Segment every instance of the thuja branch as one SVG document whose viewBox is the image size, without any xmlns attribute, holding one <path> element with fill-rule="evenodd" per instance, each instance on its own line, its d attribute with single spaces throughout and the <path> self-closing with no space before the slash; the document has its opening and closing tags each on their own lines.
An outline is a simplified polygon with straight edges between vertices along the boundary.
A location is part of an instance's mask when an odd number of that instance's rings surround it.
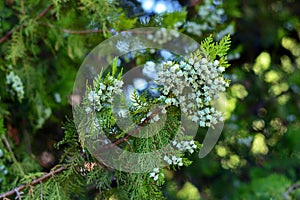
<svg viewBox="0 0 300 200">
<path fill-rule="evenodd" d="M 0 194 L 0 199 L 2 199 L 6 197 L 10 196 L 25 189 L 29 186 L 33 186 L 44 181 L 52 176 L 61 172 L 66 168 L 62 166 L 58 168 L 46 174 L 45 174 L 39 178 L 35 179 L 29 183 L 28 184 L 24 184 L 4 193 Z"/>
<path fill-rule="evenodd" d="M 26 24 L 21 24 L 21 25 L 16 27 L 12 29 L 3 36 L 0 40 L 0 44 L 9 39 L 9 37 L 14 33 L 12 32 L 17 31 L 21 29 L 22 28 L 26 27 Z M 49 6 L 44 9 L 41 13 L 39 13 L 35 19 L 37 21 L 41 19 L 43 17 L 52 9 L 54 5 L 52 4 L 49 5 Z"/>
<path fill-rule="evenodd" d="M 160 113 L 162 109 L 161 108 L 157 108 L 155 111 L 144 120 L 136 127 L 125 136 L 121 138 L 110 144 L 104 145 L 106 146 L 101 147 L 101 149 L 105 149 L 110 148 L 117 145 L 127 141 L 129 137 L 130 138 L 133 135 L 137 134 L 140 129 L 141 131 L 141 127 L 142 128 L 152 119 L 158 114 Z M 167 108 L 167 107 L 168 106 L 164 107 Z"/>
</svg>

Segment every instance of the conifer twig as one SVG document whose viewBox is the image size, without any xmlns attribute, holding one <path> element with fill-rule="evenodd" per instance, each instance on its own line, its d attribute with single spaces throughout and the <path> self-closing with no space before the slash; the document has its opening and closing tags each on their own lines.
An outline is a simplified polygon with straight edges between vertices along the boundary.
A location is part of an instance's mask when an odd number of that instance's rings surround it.
<svg viewBox="0 0 300 200">
<path fill-rule="evenodd" d="M 17 192 L 19 193 L 23 190 L 29 186 L 33 186 L 51 177 L 52 176 L 61 172 L 66 168 L 62 166 L 52 171 L 48 172 L 50 173 L 45 174 L 39 178 L 35 179 L 28 184 L 24 184 L 17 187 L 11 190 L 4 193 L 0 194 L 0 199 L 4 199 L 4 198 L 12 195 L 16 193 Z"/>
<path fill-rule="evenodd" d="M 22 28 L 26 27 L 26 24 L 21 24 L 21 25 L 16 27 L 12 29 L 3 36 L 0 40 L 0 44 L 9 39 L 9 37 L 14 33 L 12 32 L 17 31 L 21 29 Z M 47 7 L 38 15 L 37 16 L 35 19 L 37 21 L 41 19 L 43 17 L 53 8 L 54 4 L 51 4 Z"/>
<path fill-rule="evenodd" d="M 157 109 L 149 116 L 144 120 L 135 128 L 131 131 L 125 136 L 119 139 L 112 143 L 106 145 L 102 147 L 101 148 L 101 149 L 105 149 L 110 148 L 119 144 L 124 143 L 122 142 L 127 142 L 128 138 L 132 136 L 133 135 L 137 134 L 139 130 L 145 126 L 151 119 L 161 112 L 162 109 L 159 108 Z"/>
</svg>

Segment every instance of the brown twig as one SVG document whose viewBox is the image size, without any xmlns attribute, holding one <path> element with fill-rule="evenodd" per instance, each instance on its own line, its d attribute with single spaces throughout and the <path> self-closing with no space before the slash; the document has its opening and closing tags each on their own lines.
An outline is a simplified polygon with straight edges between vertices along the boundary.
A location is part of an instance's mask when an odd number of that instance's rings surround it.
<svg viewBox="0 0 300 200">
<path fill-rule="evenodd" d="M 16 27 L 12 29 L 3 36 L 0 40 L 0 44 L 9 39 L 9 37 L 14 33 L 12 32 L 17 31 L 21 29 L 22 28 L 26 27 L 26 24 L 21 24 L 21 25 Z M 37 21 L 41 19 L 43 17 L 52 9 L 54 5 L 52 4 L 51 4 L 41 12 L 35 19 Z"/>
<path fill-rule="evenodd" d="M 110 148 L 119 144 L 124 143 L 122 142 L 127 142 L 128 138 L 132 136 L 133 135 L 137 134 L 140 129 L 142 128 L 155 116 L 161 112 L 161 109 L 159 108 L 157 108 L 153 113 L 144 120 L 135 128 L 131 131 L 125 136 L 119 139 L 112 143 L 106 145 L 102 147 L 101 146 L 101 150 L 105 149 Z"/>
<path fill-rule="evenodd" d="M 46 174 L 45 174 L 39 178 L 35 179 L 28 184 L 24 184 L 13 189 L 4 193 L 0 194 L 0 199 L 4 199 L 4 198 L 12 195 L 23 190 L 29 186 L 33 186 L 39 183 L 40 183 L 46 179 L 50 178 L 50 177 L 63 171 L 64 169 L 65 171 L 65 167 L 62 166 L 58 168 L 57 169 Z"/>
<path fill-rule="evenodd" d="M 42 17 L 43 17 L 53 8 L 54 4 L 51 4 L 46 8 L 36 17 L 36 21 L 40 20 Z"/>
</svg>

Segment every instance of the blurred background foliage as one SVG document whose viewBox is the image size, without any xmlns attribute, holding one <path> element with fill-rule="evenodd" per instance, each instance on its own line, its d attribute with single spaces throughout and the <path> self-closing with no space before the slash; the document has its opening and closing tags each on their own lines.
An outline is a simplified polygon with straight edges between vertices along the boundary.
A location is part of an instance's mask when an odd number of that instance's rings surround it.
<svg viewBox="0 0 300 200">
<path fill-rule="evenodd" d="M 207 157 L 200 159 L 194 154 L 192 166 L 175 172 L 166 172 L 167 181 L 163 189 L 167 199 L 195 200 L 200 199 L 300 199 L 300 62 L 300 2 L 296 0 L 268 0 L 264 1 L 254 0 L 217 0 L 211 1 L 191 0 L 187 1 L 133 0 L 108 1 L 102 0 L 88 0 L 74 1 L 68 0 L 38 1 L 6 0 L 0 2 L 0 33 L 1 39 L 0 50 L 0 133 L 1 137 L 0 148 L 0 193 L 22 183 L 26 174 L 49 170 L 57 164 L 62 152 L 54 148 L 54 144 L 61 140 L 64 134 L 61 128 L 67 117 L 72 118 L 71 102 L 75 97 L 71 95 L 76 73 L 86 54 L 99 43 L 120 31 L 136 27 L 154 26 L 159 27 L 174 28 L 189 35 L 199 41 L 211 34 L 217 39 L 228 33 L 232 34 L 232 48 L 228 57 L 231 65 L 226 73 L 231 82 L 231 86 L 227 92 L 226 122 L 221 138 L 214 149 Z M 7 76 L 12 70 L 23 82 L 25 95 L 21 100 L 6 83 Z M 207 3 L 214 7 L 209 12 L 216 12 L 216 16 L 221 18 L 214 24 L 210 14 L 199 16 L 198 9 Z M 148 59 L 138 54 L 135 63 Z M 50 7 L 49 12 L 40 18 L 41 11 Z M 198 136 L 201 142 L 205 134 L 200 132 Z M 13 29 L 13 33 L 4 40 L 6 34 Z M 224 13 L 216 11 L 223 8 Z"/>
</svg>

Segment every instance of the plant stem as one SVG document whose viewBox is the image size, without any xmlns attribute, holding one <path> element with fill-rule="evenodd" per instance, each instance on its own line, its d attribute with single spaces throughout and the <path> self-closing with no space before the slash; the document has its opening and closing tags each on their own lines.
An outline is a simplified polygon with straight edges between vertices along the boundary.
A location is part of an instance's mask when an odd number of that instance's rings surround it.
<svg viewBox="0 0 300 200">
<path fill-rule="evenodd" d="M 9 39 L 9 37 L 14 33 L 12 32 L 17 31 L 21 29 L 22 28 L 26 27 L 26 24 L 22 24 L 19 26 L 15 27 L 5 34 L 0 40 L 0 44 Z M 52 4 L 51 4 L 41 12 L 35 19 L 37 21 L 41 19 L 43 17 L 52 9 L 54 5 Z"/>
<path fill-rule="evenodd" d="M 106 146 L 101 147 L 102 151 L 104 149 L 110 148 L 119 144 L 124 143 L 122 142 L 127 142 L 128 138 L 129 138 L 133 135 L 137 134 L 140 129 L 142 128 L 152 119 L 158 114 L 160 113 L 162 109 L 158 108 L 153 112 L 153 113 L 144 120 L 135 128 L 131 131 L 129 131 L 129 133 L 125 136 L 121 138 L 110 144 L 104 145 Z"/>
<path fill-rule="evenodd" d="M 25 188 L 29 186 L 33 186 L 51 177 L 52 176 L 61 172 L 66 169 L 64 168 L 66 167 L 62 166 L 58 168 L 57 169 L 46 174 L 37 179 L 35 179 L 28 184 L 24 184 L 13 189 L 7 192 L 0 194 L 0 199 L 2 199 L 6 197 L 10 196 L 25 189 Z"/>
<path fill-rule="evenodd" d="M 25 176 L 25 172 L 24 172 L 22 167 L 18 161 L 17 160 L 15 156 L 13 151 L 12 150 L 8 141 L 5 135 L 4 136 L 3 134 L 2 139 L 6 147 L 10 153 L 14 163 L 15 163 L 19 170 L 22 176 Z"/>
</svg>

